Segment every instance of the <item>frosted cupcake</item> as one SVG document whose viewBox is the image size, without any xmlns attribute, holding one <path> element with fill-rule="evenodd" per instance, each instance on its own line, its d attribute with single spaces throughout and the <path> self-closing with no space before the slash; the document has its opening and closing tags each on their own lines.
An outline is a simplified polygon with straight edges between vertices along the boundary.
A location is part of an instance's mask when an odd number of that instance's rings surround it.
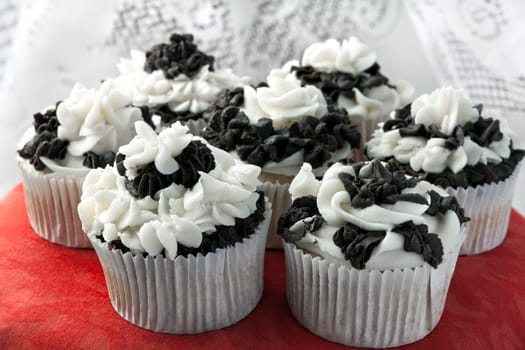
<svg viewBox="0 0 525 350">
<path fill-rule="evenodd" d="M 367 145 L 367 156 L 384 160 L 390 159 L 389 167 L 393 170 L 398 168 L 425 177 L 427 181 L 443 187 L 450 193 L 456 196 L 468 215 L 472 219 L 466 228 L 466 240 L 460 254 L 476 254 L 490 250 L 498 246 L 505 238 L 509 221 L 513 194 L 520 162 L 524 154 L 523 150 L 515 150 L 512 145 L 511 132 L 506 121 L 496 114 L 483 110 L 482 105 L 474 106 L 462 90 L 457 90 L 450 87 L 443 87 L 429 94 L 422 95 L 411 104 L 393 114 L 392 119 L 380 125 Z"/>
<path fill-rule="evenodd" d="M 246 86 L 228 91 L 224 97 L 209 109 L 210 122 L 202 134 L 211 144 L 227 151 L 242 161 L 262 167 L 261 180 L 265 182 L 261 187 L 272 202 L 274 215 L 270 227 L 268 247 L 273 248 L 281 247 L 281 243 L 276 233 L 277 218 L 289 207 L 290 201 L 288 187 L 291 180 L 297 173 L 304 162 L 310 163 L 317 175 L 322 175 L 328 163 L 344 159 L 353 158 L 353 151 L 360 145 L 360 136 L 343 111 L 329 107 L 321 91 L 314 86 L 302 86 L 295 74 L 277 69 L 271 71 L 267 79 L 267 84 L 262 84 L 258 87 Z"/>
<path fill-rule="evenodd" d="M 356 124 L 362 137 L 361 151 L 360 155 L 362 158 L 363 145 L 370 137 L 378 122 L 388 119 L 390 112 L 408 103 L 414 91 L 413 87 L 406 81 L 400 81 L 393 83 L 383 74 L 377 61 L 376 53 L 355 37 L 351 37 L 347 40 L 339 41 L 331 39 L 324 42 L 311 44 L 304 52 L 301 61 L 289 61 L 282 69 L 293 72 L 302 84 L 313 85 L 320 89 L 328 103 L 345 110 L 354 124 Z"/>
<path fill-rule="evenodd" d="M 155 45 L 145 53 L 138 50 L 132 50 L 130 59 L 122 59 L 118 67 L 120 75 L 116 80 L 120 89 L 132 97 L 134 105 L 149 107 L 154 122 L 158 131 L 178 121 L 188 126 L 191 133 L 198 135 L 206 124 L 204 113 L 208 108 L 225 90 L 246 84 L 250 78 L 236 76 L 231 69 L 214 69 L 214 57 L 200 51 L 193 41 L 193 36 L 189 34 L 171 34 L 169 43 L 163 43 Z"/>
<path fill-rule="evenodd" d="M 19 147 L 17 161 L 22 174 L 26 204 L 30 223 L 35 232 L 43 238 L 54 243 L 70 247 L 92 247 L 82 230 L 76 208 L 80 199 L 82 181 L 91 168 L 102 167 L 113 162 L 119 146 L 130 141 L 134 135 L 133 122 L 143 119 L 142 110 L 130 105 L 131 99 L 115 90 L 114 80 L 107 80 L 96 90 L 87 88 L 80 84 L 75 85 L 67 99 L 34 115 L 33 127 L 26 132 Z"/>
<path fill-rule="evenodd" d="M 103 268 L 112 305 L 119 315 L 135 325 L 159 332 L 174 333 L 198 333 L 225 327 L 237 322 L 253 310 L 262 295 L 264 248 L 271 209 L 265 205 L 264 195 L 256 190 L 260 168 L 253 165 L 239 164 L 225 152 L 206 144 L 203 140 L 188 133 L 188 128 L 177 122 L 157 135 L 151 127 L 143 122 L 136 122 L 137 136 L 128 144 L 120 148 L 115 167 L 98 168 L 89 172 L 84 183 L 82 198 L 78 208 L 83 227 L 92 243 Z"/>
<path fill-rule="evenodd" d="M 375 160 L 367 163 L 357 163 L 351 166 L 336 163 L 329 168 L 321 180 L 316 179 L 309 165 L 305 164 L 290 186 L 293 203 L 289 211 L 282 216 L 279 222 L 279 232 L 286 241 L 285 246 L 288 303 L 294 317 L 311 332 L 329 340 L 351 346 L 380 348 L 398 346 L 419 340 L 431 332 L 440 319 L 459 250 L 464 238 L 462 223 L 466 220 L 455 198 L 430 183 L 406 176 L 401 171 L 389 172 L 381 162 Z"/>
</svg>

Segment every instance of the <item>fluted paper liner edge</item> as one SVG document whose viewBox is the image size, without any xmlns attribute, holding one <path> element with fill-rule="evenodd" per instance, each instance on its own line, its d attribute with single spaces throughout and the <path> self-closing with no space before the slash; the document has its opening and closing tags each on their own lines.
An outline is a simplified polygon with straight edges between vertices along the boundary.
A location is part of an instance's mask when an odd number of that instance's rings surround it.
<svg viewBox="0 0 525 350">
<path fill-rule="evenodd" d="M 35 170 L 27 160 L 18 158 L 17 162 L 22 175 L 25 201 L 30 224 L 37 235 L 46 240 L 66 247 L 91 248 L 92 246 L 89 240 L 83 232 L 77 209 L 81 194 L 83 177 L 73 177 L 64 176 L 54 173 L 43 173 Z"/>
<path fill-rule="evenodd" d="M 281 238 L 277 233 L 277 229 L 279 217 L 289 209 L 291 205 L 291 196 L 289 192 L 289 184 L 276 184 L 269 182 L 263 182 L 257 189 L 262 190 L 272 204 L 272 209 L 273 211 L 269 226 L 268 235 L 266 243 L 266 248 L 273 249 L 282 249 L 283 246 Z"/>
<path fill-rule="evenodd" d="M 466 239 L 460 251 L 460 255 L 473 255 L 489 251 L 499 246 L 505 239 L 509 225 L 512 206 L 512 200 L 519 172 L 521 165 L 518 165 L 511 176 L 505 180 L 497 183 L 487 184 L 481 186 L 455 189 L 450 187 L 446 188 L 446 191 L 457 198 L 459 203 L 465 210 L 465 215 L 472 219 L 465 225 Z"/>
<path fill-rule="evenodd" d="M 92 242 L 103 269 L 112 306 L 119 315 L 128 321 L 140 327 L 162 333 L 188 334 L 199 333 L 223 328 L 232 325 L 247 316 L 257 305 L 262 295 L 263 286 L 264 249 L 271 212 L 271 208 L 267 205 L 265 217 L 253 235 L 233 246 L 205 255 L 178 257 L 174 260 L 167 258 L 136 255 L 108 249 L 106 244 L 93 237 Z"/>
<path fill-rule="evenodd" d="M 287 299 L 291 312 L 299 323 L 316 335 L 331 341 L 351 346 L 379 348 L 393 347 L 414 342 L 429 334 L 436 326 L 442 315 L 448 290 L 464 235 L 461 233 L 456 244 L 451 251 L 445 254 L 442 263 L 435 269 L 426 263 L 420 267 L 390 270 L 381 272 L 377 270 L 361 270 L 328 262 L 320 257 L 314 257 L 292 244 L 284 243 L 286 262 Z"/>
</svg>

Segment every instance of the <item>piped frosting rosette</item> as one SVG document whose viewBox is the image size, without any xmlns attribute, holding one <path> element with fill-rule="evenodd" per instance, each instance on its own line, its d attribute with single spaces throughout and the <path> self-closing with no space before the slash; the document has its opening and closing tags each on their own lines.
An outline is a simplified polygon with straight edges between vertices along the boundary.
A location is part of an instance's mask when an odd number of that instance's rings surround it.
<svg viewBox="0 0 525 350">
<path fill-rule="evenodd" d="M 399 168 L 423 177 L 433 183 L 446 188 L 448 192 L 456 195 L 473 221 L 466 228 L 467 238 L 461 254 L 475 254 L 494 248 L 503 241 L 507 230 L 517 166 L 523 157 L 524 151 L 513 149 L 510 130 L 505 119 L 493 112 L 484 110 L 482 105 L 474 106 L 462 90 L 457 90 L 450 87 L 443 87 L 429 94 L 422 95 L 404 108 L 393 113 L 391 119 L 380 125 L 367 145 L 366 153 L 370 157 L 387 160 Z"/>
<path fill-rule="evenodd" d="M 468 220 L 455 199 L 438 187 L 408 176 L 400 171 L 390 171 L 388 165 L 375 160 L 371 162 L 348 165 L 336 163 L 329 168 L 321 180 L 316 179 L 309 164 L 305 164 L 290 186 L 293 202 L 289 211 L 282 216 L 279 222 L 279 231 L 286 242 L 287 290 L 288 302 L 292 313 L 301 324 L 314 333 L 324 338 L 347 345 L 363 347 L 393 347 L 413 342 L 427 335 L 436 325 L 442 313 L 449 284 L 464 236 L 461 224 Z"/>
<path fill-rule="evenodd" d="M 180 121 L 189 127 L 191 133 L 198 135 L 206 124 L 203 114 L 213 102 L 215 102 L 224 91 L 246 84 L 250 78 L 235 75 L 231 69 L 214 69 L 214 57 L 206 54 L 198 49 L 197 45 L 193 41 L 193 36 L 189 34 L 171 34 L 169 43 L 163 43 L 155 45 L 148 51 L 131 50 L 130 58 L 120 60 L 118 67 L 120 75 L 116 80 L 119 87 L 133 98 L 133 103 L 138 106 L 148 106 L 158 130 L 167 127 L 176 121 Z"/>
<path fill-rule="evenodd" d="M 83 227 L 95 248 L 104 270 L 112 305 L 121 316 L 140 327 L 168 333 L 197 333 L 225 327 L 243 318 L 255 307 L 262 293 L 262 268 L 267 228 L 271 211 L 265 204 L 264 194 L 257 191 L 259 167 L 238 162 L 227 153 L 207 144 L 204 140 L 188 133 L 188 128 L 176 122 L 158 134 L 145 122 L 136 122 L 137 135 L 129 144 L 120 147 L 115 166 L 92 170 L 84 181 L 82 198 L 78 208 Z M 213 295 L 200 292 L 211 286 L 217 288 Z M 218 310 L 218 314 L 202 312 L 211 307 Z M 163 296 L 152 300 L 149 295 Z"/>
<path fill-rule="evenodd" d="M 210 143 L 233 154 L 245 162 L 262 167 L 265 193 L 272 200 L 274 212 L 270 232 L 269 247 L 280 247 L 280 241 L 275 234 L 277 218 L 289 205 L 288 183 L 299 170 L 303 162 L 309 162 L 317 174 L 322 174 L 328 163 L 353 157 L 353 150 L 359 146 L 360 136 L 343 111 L 329 107 L 321 91 L 313 85 L 302 85 L 294 74 L 280 70 L 273 70 L 267 78 L 267 82 L 257 87 L 247 86 L 228 91 L 210 110 L 210 122 L 202 134 Z"/>
<path fill-rule="evenodd" d="M 27 131 L 22 140 L 18 153 L 18 163 L 22 173 L 29 218 L 34 231 L 45 239 L 62 245 L 76 247 L 90 247 L 90 243 L 83 234 L 76 209 L 80 198 L 81 184 L 84 177 L 91 168 L 102 167 L 113 162 L 119 146 L 130 141 L 134 135 L 133 122 L 144 119 L 141 109 L 131 106 L 131 99 L 115 89 L 114 81 L 108 79 L 96 90 L 87 88 L 78 82 L 73 88 L 69 97 L 44 111 L 34 115 L 33 127 Z"/>
<path fill-rule="evenodd" d="M 334 39 L 312 44 L 304 51 L 301 61 L 290 61 L 281 68 L 286 71 L 293 71 L 296 76 L 303 84 L 315 86 L 321 90 L 329 104 L 345 109 L 352 121 L 358 125 L 362 137 L 363 145 L 370 137 L 377 123 L 387 119 L 390 112 L 407 104 L 415 90 L 412 85 L 403 80 L 393 83 L 381 72 L 377 59 L 376 53 L 355 37 L 351 37 L 347 40 L 339 41 Z"/>
</svg>

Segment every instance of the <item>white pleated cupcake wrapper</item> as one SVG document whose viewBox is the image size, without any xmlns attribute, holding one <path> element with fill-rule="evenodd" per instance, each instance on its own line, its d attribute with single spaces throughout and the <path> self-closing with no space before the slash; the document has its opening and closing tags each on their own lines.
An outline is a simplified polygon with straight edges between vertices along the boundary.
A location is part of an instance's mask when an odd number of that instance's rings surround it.
<svg viewBox="0 0 525 350">
<path fill-rule="evenodd" d="M 444 255 L 442 263 L 435 269 L 426 263 L 422 267 L 380 271 L 360 270 L 347 266 L 338 265 L 308 254 L 288 243 L 284 244 L 286 263 L 287 297 L 290 310 L 299 323 L 316 335 L 331 341 L 351 346 L 381 348 L 398 346 L 414 342 L 424 337 L 434 329 L 441 317 L 444 308 L 447 292 L 457 259 L 459 250 L 465 235 L 461 234 L 457 243 L 451 251 Z"/>
<path fill-rule="evenodd" d="M 460 255 L 472 255 L 482 253 L 493 249 L 500 245 L 504 240 L 506 236 L 508 228 L 512 206 L 512 199 L 519 172 L 519 165 L 510 177 L 501 182 L 468 188 L 461 188 L 455 189 L 450 187 L 446 189 L 449 194 L 456 196 L 460 205 L 465 209 L 465 215 L 472 219 L 466 225 L 466 239 L 460 251 Z"/>
<path fill-rule="evenodd" d="M 261 299 L 263 288 L 264 248 L 271 210 L 268 206 L 264 220 L 253 235 L 232 247 L 221 249 L 203 256 L 178 257 L 174 260 L 168 258 L 134 255 L 108 249 L 106 244 L 93 237 L 92 242 L 103 269 L 112 306 L 120 316 L 137 326 L 158 332 L 182 334 L 200 333 L 230 326 L 248 315 Z"/>
<path fill-rule="evenodd" d="M 351 118 L 353 124 L 355 124 L 357 129 L 361 135 L 361 141 L 360 146 L 358 152 L 354 152 L 356 162 L 365 160 L 365 145 L 368 140 L 370 140 L 373 133 L 378 127 L 377 123 L 383 122 L 389 119 L 389 115 L 385 114 L 379 118 L 360 118 L 360 120 L 354 120 L 354 118 Z"/>
<path fill-rule="evenodd" d="M 49 241 L 66 247 L 91 248 L 91 243 L 83 232 L 77 209 L 81 194 L 83 177 L 73 177 L 61 176 L 55 173 L 43 173 L 35 170 L 29 161 L 18 158 L 17 162 L 21 171 L 27 211 L 30 223 L 36 234 Z"/>
<path fill-rule="evenodd" d="M 201 118 L 202 119 L 188 120 L 184 122 L 185 123 L 183 124 L 189 128 L 189 132 L 194 135 L 199 136 L 200 136 L 203 130 L 206 126 L 207 125 L 207 121 L 206 120 Z"/>
<path fill-rule="evenodd" d="M 272 211 L 273 211 L 269 227 L 266 248 L 273 249 L 282 249 L 283 246 L 281 238 L 277 233 L 277 229 L 279 217 L 287 211 L 291 205 L 291 196 L 289 192 L 289 184 L 276 184 L 269 182 L 265 182 L 257 188 L 262 191 L 272 204 Z"/>
</svg>

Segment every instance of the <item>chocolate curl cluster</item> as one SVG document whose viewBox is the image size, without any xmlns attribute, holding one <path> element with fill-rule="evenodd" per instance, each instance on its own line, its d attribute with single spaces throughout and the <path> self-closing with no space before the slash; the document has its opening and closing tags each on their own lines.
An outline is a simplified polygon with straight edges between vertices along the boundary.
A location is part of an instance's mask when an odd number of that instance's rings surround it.
<svg viewBox="0 0 525 350">
<path fill-rule="evenodd" d="M 194 140 L 189 143 L 179 155 L 173 158 L 179 163 L 179 170 L 171 174 L 165 175 L 160 173 L 155 166 L 153 162 L 146 165 L 137 171 L 137 175 L 132 179 L 126 177 L 126 169 L 124 165 L 125 156 L 121 153 L 117 154 L 116 161 L 117 169 L 120 175 L 126 178 L 126 186 L 131 195 L 138 198 L 143 198 L 147 196 L 153 197 L 158 191 L 169 186 L 173 183 L 183 186 L 187 188 L 192 188 L 198 181 L 200 177 L 199 171 L 207 173 L 215 168 L 215 160 L 211 151 L 208 147 L 200 141 Z"/>
<path fill-rule="evenodd" d="M 431 233 L 428 232 L 428 225 L 417 225 L 412 221 L 408 221 L 394 227 L 392 231 L 400 234 L 404 236 L 404 250 L 411 252 L 414 252 L 421 255 L 425 261 L 435 268 L 442 262 L 443 252 L 443 246 L 441 241 L 437 234 Z"/>
<path fill-rule="evenodd" d="M 144 70 L 150 73 L 156 70 L 162 70 L 168 79 L 172 79 L 180 74 L 184 74 L 189 77 L 193 77 L 203 66 L 208 65 L 211 72 L 213 69 L 214 57 L 206 54 L 199 50 L 196 44 L 193 43 L 193 36 L 190 34 L 171 34 L 169 44 L 163 43 L 153 46 L 150 50 L 146 52 L 146 61 L 144 66 Z"/>
<path fill-rule="evenodd" d="M 341 173 L 338 176 L 351 198 L 352 207 L 363 209 L 374 204 L 394 204 L 399 201 L 404 201 L 422 204 L 427 204 L 426 198 L 418 194 L 402 194 L 401 192 L 406 188 L 414 187 L 419 180 L 415 178 L 407 178 L 402 171 L 391 172 L 377 160 L 373 160 L 367 166 L 362 163 L 358 163 L 354 165 L 355 172 L 359 176 L 352 176 L 351 174 Z"/>
<path fill-rule="evenodd" d="M 386 231 L 367 231 L 351 223 L 347 223 L 334 234 L 333 240 L 336 245 L 341 248 L 346 260 L 350 261 L 352 266 L 358 269 L 364 269 L 367 261 L 370 259 L 373 249 L 383 240 L 386 234 Z"/>
<path fill-rule="evenodd" d="M 58 138 L 57 131 L 59 124 L 56 114 L 56 109 L 61 102 L 57 102 L 54 109 L 50 109 L 43 113 L 38 113 L 34 114 L 33 126 L 36 133 L 31 140 L 24 145 L 18 152 L 21 157 L 25 159 L 29 159 L 30 163 L 34 166 L 36 170 L 43 170 L 46 168 L 45 164 L 41 161 L 40 157 L 46 157 L 50 159 L 64 159 L 69 141 Z"/>
<path fill-rule="evenodd" d="M 360 91 L 364 91 L 371 88 L 385 85 L 393 87 L 385 76 L 380 73 L 380 65 L 376 63 L 368 69 L 355 75 L 350 73 L 338 72 L 332 72 L 330 73 L 318 71 L 313 66 L 296 66 L 292 67 L 292 71 L 296 74 L 297 78 L 305 85 L 313 85 L 320 89 L 328 102 L 334 105 L 340 95 L 351 99 L 355 98 L 355 93 L 353 89 L 356 88 Z"/>
<path fill-rule="evenodd" d="M 352 148 L 358 147 L 360 142 L 360 135 L 356 130 L 355 126 L 350 123 L 346 114 L 339 110 L 333 110 L 320 118 L 309 116 L 303 118 L 287 127 L 274 128 L 270 118 L 262 118 L 258 120 L 256 125 L 251 124 L 249 119 L 237 104 L 243 105 L 243 93 L 240 89 L 233 93 L 229 93 L 214 106 L 210 110 L 210 121 L 203 133 L 203 137 L 213 145 L 228 151 L 236 150 L 241 159 L 249 163 L 262 166 L 270 161 L 279 162 L 304 148 L 304 161 L 310 163 L 315 168 L 322 166 L 331 158 L 331 154 L 342 147 L 348 142 Z M 233 100 L 236 105 L 229 105 L 224 99 Z"/>
<path fill-rule="evenodd" d="M 308 232 L 313 232 L 320 228 L 325 220 L 321 217 L 316 204 L 316 198 L 312 196 L 303 196 L 305 197 L 300 197 L 294 200 L 289 210 L 279 218 L 277 232 L 288 242 L 294 242 L 299 240 Z M 304 227 L 300 230 L 291 231 L 290 228 L 295 223 L 307 218 L 311 218 L 313 219 L 304 222 Z"/>
</svg>

